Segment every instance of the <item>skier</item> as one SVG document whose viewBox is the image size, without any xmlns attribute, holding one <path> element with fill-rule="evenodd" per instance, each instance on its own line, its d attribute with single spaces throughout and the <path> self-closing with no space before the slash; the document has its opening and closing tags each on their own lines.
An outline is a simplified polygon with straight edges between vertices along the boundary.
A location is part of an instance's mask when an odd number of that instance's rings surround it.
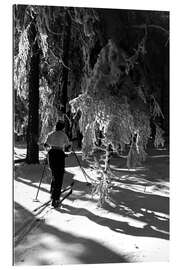
<svg viewBox="0 0 180 270">
<path fill-rule="evenodd" d="M 55 130 L 48 134 L 47 138 L 44 144 L 44 148 L 49 148 L 48 154 L 49 158 L 49 164 L 52 174 L 51 188 L 50 193 L 51 191 L 52 206 L 56 208 L 59 206 L 59 202 L 63 180 L 65 165 L 65 150 L 69 150 L 71 144 L 65 132 L 63 131 L 65 127 L 65 123 L 61 120 L 57 122 Z"/>
</svg>

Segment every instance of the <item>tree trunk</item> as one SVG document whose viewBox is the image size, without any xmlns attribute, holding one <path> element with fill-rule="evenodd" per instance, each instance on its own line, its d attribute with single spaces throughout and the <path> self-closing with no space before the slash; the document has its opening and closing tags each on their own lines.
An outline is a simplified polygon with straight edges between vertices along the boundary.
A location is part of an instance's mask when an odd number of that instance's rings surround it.
<svg viewBox="0 0 180 270">
<path fill-rule="evenodd" d="M 62 76 L 62 87 L 60 93 L 60 101 L 63 106 L 61 110 L 64 113 L 66 113 L 66 106 L 68 99 L 68 76 L 69 68 L 68 70 L 69 60 L 69 52 L 71 36 L 71 19 L 69 15 L 68 11 L 66 11 L 65 16 L 65 23 L 63 31 L 64 36 L 63 37 L 63 58 L 62 58 L 64 66 L 63 65 Z"/>
<path fill-rule="evenodd" d="M 29 101 L 28 99 L 29 105 L 28 121 L 27 134 L 27 152 L 26 161 L 28 164 L 35 163 L 39 163 L 39 149 L 38 145 L 39 131 L 39 71 L 40 53 L 40 49 L 38 45 L 37 38 L 36 40 L 37 31 L 35 23 L 35 19 L 34 19 L 31 24 L 29 31 L 29 41 L 30 43 L 32 56 L 30 58 L 30 62 L 29 83 Z"/>
<path fill-rule="evenodd" d="M 108 171 L 110 159 L 111 153 L 111 149 L 110 145 L 108 145 L 105 150 L 105 155 L 104 153 L 101 157 L 101 159 L 104 163 L 104 169 L 103 169 L 99 185 L 99 197 L 98 206 L 102 207 L 104 203 L 108 196 L 109 179 L 108 175 Z"/>
</svg>

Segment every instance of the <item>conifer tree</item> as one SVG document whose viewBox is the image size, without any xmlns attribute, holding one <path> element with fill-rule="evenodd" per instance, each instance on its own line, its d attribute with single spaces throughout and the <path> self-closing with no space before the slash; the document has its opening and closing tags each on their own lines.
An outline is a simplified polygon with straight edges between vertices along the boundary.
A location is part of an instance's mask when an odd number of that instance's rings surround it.
<svg viewBox="0 0 180 270">
<path fill-rule="evenodd" d="M 135 167 L 145 160 L 146 156 L 146 147 L 151 134 L 150 121 L 157 116 L 162 114 L 159 106 L 153 95 L 149 95 L 149 91 L 144 74 L 142 72 L 138 81 L 134 81 L 134 75 L 139 72 L 139 67 L 134 65 L 140 55 L 145 53 L 145 44 L 143 39 L 138 45 L 134 55 L 129 58 L 125 51 L 117 47 L 115 43 L 111 39 L 102 49 L 99 55 L 91 76 L 87 81 L 86 87 L 81 95 L 74 99 L 70 102 L 73 112 L 81 111 L 80 127 L 83 135 L 83 157 L 88 160 L 90 159 L 90 163 L 96 168 L 100 176 L 98 181 L 95 185 L 95 190 L 99 195 L 99 204 L 102 205 L 108 196 L 109 189 L 112 174 L 109 166 L 109 162 L 112 151 L 119 153 L 124 150 L 126 145 L 130 146 L 129 153 L 127 157 L 127 168 Z M 156 124 L 156 133 L 155 146 L 164 145 L 164 140 L 162 136 L 163 130 Z M 102 140 L 100 146 L 96 145 L 98 139 Z M 98 149 L 101 153 L 100 158 L 97 154 Z M 96 136 L 101 133 L 101 138 Z"/>
</svg>

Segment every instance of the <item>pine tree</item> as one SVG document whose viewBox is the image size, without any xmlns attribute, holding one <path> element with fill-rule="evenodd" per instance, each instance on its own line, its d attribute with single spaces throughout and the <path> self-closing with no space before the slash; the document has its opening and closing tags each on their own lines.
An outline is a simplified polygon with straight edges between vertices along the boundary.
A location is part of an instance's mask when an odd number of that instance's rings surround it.
<svg viewBox="0 0 180 270">
<path fill-rule="evenodd" d="M 130 149 L 127 158 L 127 164 L 128 168 L 134 167 L 146 159 L 146 154 L 145 150 L 149 139 L 151 135 L 151 131 L 150 122 L 153 115 L 155 117 L 162 113 L 153 95 L 149 96 L 148 89 L 145 83 L 146 81 L 143 72 L 138 82 L 134 81 L 134 73 L 138 73 L 139 69 L 133 65 L 138 60 L 139 54 L 143 54 L 145 51 L 141 49 L 144 43 L 140 43 L 134 55 L 129 58 L 126 52 L 116 46 L 115 42 L 109 40 L 108 44 L 101 50 L 91 76 L 87 82 L 84 92 L 70 102 L 73 112 L 81 111 L 80 127 L 83 135 L 83 157 L 88 160 L 90 159 L 92 165 L 97 169 L 100 176 L 97 184 L 96 182 L 94 191 L 99 194 L 99 204 L 102 205 L 108 196 L 109 188 L 111 181 L 111 173 L 109 165 L 110 156 L 112 151 L 118 153 L 124 149 L 125 145 L 130 145 Z M 160 142 L 163 146 L 164 141 L 158 126 L 157 133 L 158 138 L 155 143 L 156 147 Z M 101 138 L 97 138 L 97 128 L 101 133 Z M 97 146 L 97 139 L 101 139 L 101 145 Z M 97 157 L 97 149 L 101 154 Z M 94 158 L 94 165 L 92 162 L 92 158 Z"/>
<path fill-rule="evenodd" d="M 28 119 L 26 124 L 27 126 L 27 151 L 26 162 L 30 164 L 31 163 L 39 163 L 39 149 L 38 145 L 39 135 L 39 92 L 40 70 L 40 64 L 42 59 L 42 55 L 46 53 L 46 45 L 43 39 L 44 38 L 43 34 L 39 29 L 39 12 L 38 8 L 29 6 L 18 6 L 14 6 L 15 28 L 20 34 L 15 37 L 19 39 L 18 50 L 16 44 L 15 48 L 14 65 L 14 87 L 17 95 L 20 99 L 21 103 L 27 104 Z M 24 128 L 24 123 L 22 125 Z"/>
</svg>

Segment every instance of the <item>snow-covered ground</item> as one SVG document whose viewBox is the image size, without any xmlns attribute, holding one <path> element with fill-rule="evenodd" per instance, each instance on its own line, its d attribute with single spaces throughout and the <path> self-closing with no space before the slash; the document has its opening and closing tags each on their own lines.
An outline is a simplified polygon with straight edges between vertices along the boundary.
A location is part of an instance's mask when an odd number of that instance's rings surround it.
<svg viewBox="0 0 180 270">
<path fill-rule="evenodd" d="M 14 237 L 15 241 L 14 252 L 14 261 L 15 265 L 48 265 L 114 263 L 129 262 L 146 262 L 169 261 L 169 158 L 167 150 L 152 150 L 144 166 L 130 171 L 126 169 L 124 158 L 113 157 L 111 164 L 112 171 L 118 178 L 113 181 L 113 187 L 110 195 L 110 199 L 105 205 L 103 209 L 97 207 L 97 196 L 92 197 L 91 188 L 87 183 L 74 155 L 66 158 L 66 172 L 64 178 L 64 186 L 68 186 L 74 178 L 74 184 L 73 193 L 63 202 L 62 207 L 58 210 L 47 207 L 35 220 L 33 209 L 40 205 L 40 202 L 34 202 L 37 192 L 37 188 L 43 172 L 45 152 L 41 151 L 40 156 L 41 163 L 38 165 L 28 165 L 24 163 L 15 163 L 14 200 Z M 49 191 L 51 175 L 47 165 L 46 165 L 43 179 L 38 196 L 39 201 L 44 202 L 49 199 Z M 78 151 L 77 155 L 83 167 L 92 178 L 96 177 L 95 173 L 89 169 L 86 163 L 81 160 L 81 153 Z M 26 149 L 22 147 L 15 147 L 15 159 L 25 157 Z"/>
</svg>

